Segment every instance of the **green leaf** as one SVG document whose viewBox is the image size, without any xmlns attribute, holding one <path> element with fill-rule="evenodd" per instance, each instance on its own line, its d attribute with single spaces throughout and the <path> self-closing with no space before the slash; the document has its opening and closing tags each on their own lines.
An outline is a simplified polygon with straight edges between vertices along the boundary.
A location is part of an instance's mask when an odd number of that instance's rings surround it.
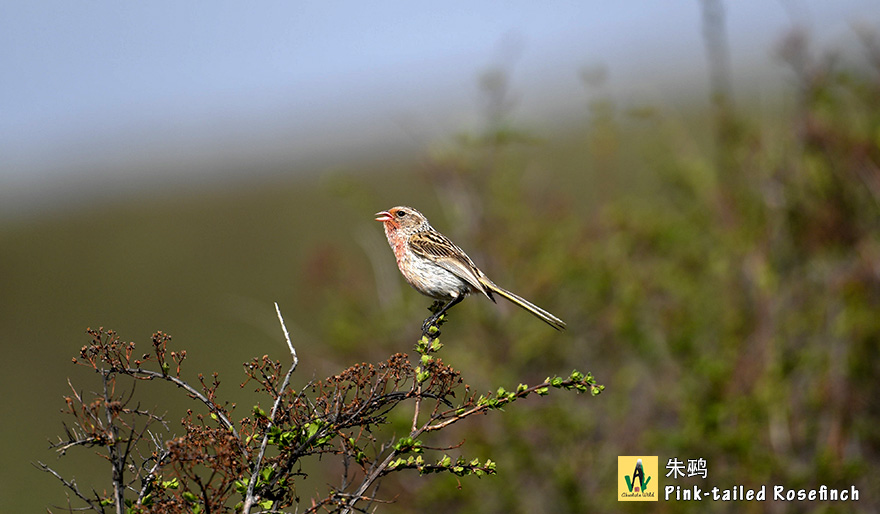
<svg viewBox="0 0 880 514">
<path fill-rule="evenodd" d="M 287 431 L 280 434 L 279 438 L 280 444 L 287 447 L 291 446 L 295 443 L 297 435 L 296 433 L 291 431 Z"/>
<path fill-rule="evenodd" d="M 408 437 L 403 437 L 397 440 L 393 446 L 394 450 L 403 453 L 408 452 L 412 447 L 414 442 L 412 438 L 407 436 Z"/>
<path fill-rule="evenodd" d="M 330 424 L 322 420 L 316 420 L 303 426 L 302 436 L 304 441 L 312 440 L 313 444 L 319 446 L 325 444 L 335 437 L 335 434 L 331 432 L 320 436 L 321 437 L 316 437 L 320 431 L 326 428 Z"/>
<path fill-rule="evenodd" d="M 417 342 L 415 346 L 415 349 L 418 353 L 423 354 L 429 352 L 429 347 L 431 340 L 427 336 L 423 335 Z"/>
<path fill-rule="evenodd" d="M 406 460 L 402 458 L 398 458 L 390 463 L 387 469 L 390 471 L 406 463 Z"/>
<path fill-rule="evenodd" d="M 400 453 L 407 453 L 411 451 L 414 453 L 422 453 L 423 451 L 422 445 L 421 441 L 415 440 L 412 438 L 407 436 L 399 439 L 393 446 L 394 450 Z"/>
</svg>

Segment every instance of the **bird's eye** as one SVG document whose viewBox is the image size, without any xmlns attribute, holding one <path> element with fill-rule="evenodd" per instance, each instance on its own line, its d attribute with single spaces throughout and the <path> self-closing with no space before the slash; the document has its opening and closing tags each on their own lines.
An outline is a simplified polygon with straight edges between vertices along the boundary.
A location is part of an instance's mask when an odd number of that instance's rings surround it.
<svg viewBox="0 0 880 514">
<path fill-rule="evenodd" d="M 396 212 L 396 216 L 400 218 L 404 217 L 406 214 L 406 212 L 402 210 L 400 210 Z"/>
</svg>

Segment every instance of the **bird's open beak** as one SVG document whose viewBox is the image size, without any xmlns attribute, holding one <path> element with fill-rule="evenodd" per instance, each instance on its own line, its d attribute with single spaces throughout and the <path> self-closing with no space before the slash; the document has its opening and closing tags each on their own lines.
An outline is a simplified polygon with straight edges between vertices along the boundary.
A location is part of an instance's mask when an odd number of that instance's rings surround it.
<svg viewBox="0 0 880 514">
<path fill-rule="evenodd" d="M 386 211 L 382 211 L 375 214 L 376 218 L 374 219 L 377 221 L 385 222 L 393 220 L 393 219 L 392 215 L 388 212 Z"/>
</svg>

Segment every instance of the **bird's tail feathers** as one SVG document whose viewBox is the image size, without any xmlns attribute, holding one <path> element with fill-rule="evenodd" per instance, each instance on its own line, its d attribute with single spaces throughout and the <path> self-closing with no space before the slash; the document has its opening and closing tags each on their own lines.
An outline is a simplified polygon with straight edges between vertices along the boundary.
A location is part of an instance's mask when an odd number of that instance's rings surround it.
<svg viewBox="0 0 880 514">
<path fill-rule="evenodd" d="M 480 277 L 480 282 L 488 289 L 531 313 L 555 329 L 560 331 L 565 329 L 567 325 L 563 321 L 547 311 L 544 310 L 521 297 L 496 285 L 490 280 L 484 277 Z"/>
</svg>

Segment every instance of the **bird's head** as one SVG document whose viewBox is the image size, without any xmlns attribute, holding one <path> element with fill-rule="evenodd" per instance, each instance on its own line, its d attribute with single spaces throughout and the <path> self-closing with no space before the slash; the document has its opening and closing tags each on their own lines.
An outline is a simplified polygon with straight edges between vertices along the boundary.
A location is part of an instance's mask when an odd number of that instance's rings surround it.
<svg viewBox="0 0 880 514">
<path fill-rule="evenodd" d="M 375 221 L 381 221 L 385 225 L 386 231 L 391 230 L 395 231 L 400 230 L 407 232 L 414 232 L 429 226 L 426 218 L 420 212 L 413 208 L 405 206 L 398 206 L 387 210 L 376 213 Z"/>
</svg>

